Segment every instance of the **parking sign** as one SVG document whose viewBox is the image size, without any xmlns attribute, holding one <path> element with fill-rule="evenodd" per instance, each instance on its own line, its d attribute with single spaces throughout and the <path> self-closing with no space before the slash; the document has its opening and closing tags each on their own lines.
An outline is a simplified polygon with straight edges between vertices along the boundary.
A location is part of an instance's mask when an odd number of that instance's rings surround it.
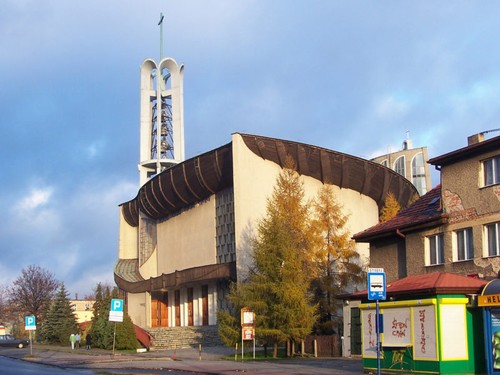
<svg viewBox="0 0 500 375">
<path fill-rule="evenodd" d="M 111 305 L 109 315 L 109 321 L 118 322 L 123 322 L 123 311 L 124 307 L 123 300 L 121 299 L 112 299 L 111 301 Z"/>
<path fill-rule="evenodd" d="M 26 316 L 25 319 L 25 330 L 36 330 L 36 320 L 35 316 L 31 315 L 32 316 Z"/>
</svg>

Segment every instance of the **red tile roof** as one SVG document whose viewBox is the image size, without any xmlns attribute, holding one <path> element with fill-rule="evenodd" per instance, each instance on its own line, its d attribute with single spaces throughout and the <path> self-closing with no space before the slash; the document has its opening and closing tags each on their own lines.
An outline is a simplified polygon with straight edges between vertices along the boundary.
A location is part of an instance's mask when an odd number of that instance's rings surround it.
<svg viewBox="0 0 500 375">
<path fill-rule="evenodd" d="M 386 289 L 387 298 L 394 296 L 399 296 L 403 295 L 408 296 L 446 294 L 479 294 L 488 281 L 451 273 L 443 272 L 436 272 L 432 273 L 411 276 L 388 283 Z M 354 299 L 367 298 L 367 291 L 365 290 L 352 294 L 350 297 Z"/>
<path fill-rule="evenodd" d="M 444 218 L 440 201 L 441 193 L 441 185 L 438 185 L 407 208 L 399 212 L 397 216 L 385 222 L 380 223 L 354 235 L 353 239 L 358 242 L 370 242 L 371 240 L 405 233 L 414 229 L 437 225 L 441 224 Z"/>
</svg>

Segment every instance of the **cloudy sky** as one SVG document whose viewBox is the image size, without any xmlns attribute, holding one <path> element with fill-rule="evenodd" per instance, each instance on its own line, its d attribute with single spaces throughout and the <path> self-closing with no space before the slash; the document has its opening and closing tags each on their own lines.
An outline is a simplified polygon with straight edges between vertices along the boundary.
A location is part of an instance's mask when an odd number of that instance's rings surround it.
<svg viewBox="0 0 500 375">
<path fill-rule="evenodd" d="M 118 204 L 135 197 L 138 188 L 139 128 L 139 67 L 145 58 L 160 58 L 160 12 L 164 13 L 164 54 L 185 65 L 184 89 L 186 154 L 187 158 L 228 143 L 232 132 L 242 132 L 303 142 L 367 158 L 399 149 L 408 131 L 415 147 L 428 146 L 430 158 L 466 146 L 466 136 L 500 127 L 500 50 L 498 46 L 500 1 L 436 1 L 232 0 L 137 1 L 127 0 L 0 0 L 0 155 L 2 162 L 0 208 L 2 215 L 0 230 L 0 285 L 7 285 L 32 263 L 51 270 L 72 294 L 87 295 L 99 281 L 111 283 L 117 254 Z"/>
</svg>

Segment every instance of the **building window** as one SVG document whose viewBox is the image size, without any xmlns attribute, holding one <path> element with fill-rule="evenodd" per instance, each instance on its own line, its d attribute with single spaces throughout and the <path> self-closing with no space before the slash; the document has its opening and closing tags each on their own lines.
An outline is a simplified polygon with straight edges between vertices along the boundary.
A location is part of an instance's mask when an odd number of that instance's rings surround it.
<svg viewBox="0 0 500 375">
<path fill-rule="evenodd" d="M 389 160 L 385 159 L 379 163 L 383 166 L 388 167 L 389 165 L 388 166 L 388 161 Z"/>
<path fill-rule="evenodd" d="M 473 259 L 474 256 L 473 251 L 473 243 L 472 228 L 467 228 L 459 230 L 454 232 L 454 261 L 461 261 Z"/>
<path fill-rule="evenodd" d="M 405 170 L 405 158 L 406 157 L 402 156 L 397 159 L 396 160 L 394 164 L 394 171 L 405 177 L 406 177 Z"/>
<path fill-rule="evenodd" d="M 424 195 L 427 191 L 426 181 L 425 164 L 423 153 L 417 153 L 412 160 L 412 181 L 413 185 L 418 189 L 419 195 Z"/>
<path fill-rule="evenodd" d="M 428 251 L 427 254 L 427 265 L 436 265 L 444 263 L 444 236 L 443 233 L 427 237 L 427 246 Z"/>
<path fill-rule="evenodd" d="M 157 246 L 157 232 L 156 221 L 148 218 L 146 215 L 141 213 L 140 215 L 139 230 L 139 265 L 141 266 L 150 258 Z"/>
<path fill-rule="evenodd" d="M 216 226 L 215 230 L 216 238 L 216 254 L 217 264 L 231 262 L 236 260 L 235 232 L 234 211 L 234 194 L 232 189 L 227 189 L 217 193 L 216 198 Z"/>
<path fill-rule="evenodd" d="M 488 186 L 500 183 L 500 156 L 496 156 L 496 157 L 489 159 L 483 161 L 484 181 L 484 186 Z"/>
<path fill-rule="evenodd" d="M 499 236 L 500 224 L 498 221 L 497 223 L 493 223 L 485 225 L 485 242 L 486 246 L 485 251 L 485 256 L 496 256 L 500 255 Z"/>
</svg>

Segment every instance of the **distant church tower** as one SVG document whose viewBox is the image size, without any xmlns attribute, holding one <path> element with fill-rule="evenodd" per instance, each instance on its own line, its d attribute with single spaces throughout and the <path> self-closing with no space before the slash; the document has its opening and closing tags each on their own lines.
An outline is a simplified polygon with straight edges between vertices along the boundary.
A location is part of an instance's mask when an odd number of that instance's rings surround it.
<svg viewBox="0 0 500 375">
<path fill-rule="evenodd" d="M 183 84 L 183 65 L 179 66 L 175 60 L 168 57 L 162 59 L 161 52 L 159 65 L 153 59 L 146 59 L 141 66 L 140 99 L 140 158 L 139 169 L 141 186 L 145 184 L 149 179 L 167 168 L 184 161 L 185 157 L 184 142 Z M 163 17 L 162 14 L 159 25 L 162 25 Z"/>
<path fill-rule="evenodd" d="M 428 161 L 429 161 L 427 147 L 413 148 L 413 145 L 409 135 L 409 131 L 407 131 L 406 139 L 403 142 L 401 150 L 394 152 L 388 152 L 387 154 L 376 157 L 369 160 L 383 165 L 395 171 L 411 181 L 416 188 L 421 197 L 431 189 L 431 178 Z"/>
</svg>

